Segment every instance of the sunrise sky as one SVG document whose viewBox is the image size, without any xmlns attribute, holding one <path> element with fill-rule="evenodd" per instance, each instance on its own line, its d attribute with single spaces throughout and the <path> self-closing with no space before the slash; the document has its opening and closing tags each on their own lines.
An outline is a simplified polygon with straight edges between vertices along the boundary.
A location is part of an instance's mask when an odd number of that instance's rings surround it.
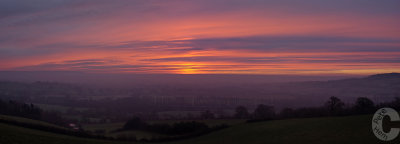
<svg viewBox="0 0 400 144">
<path fill-rule="evenodd" d="M 229 0 L 17 0 L 0 0 L 0 71 L 79 71 L 101 73 L 157 73 L 180 74 L 311 74 L 319 75 L 342 74 L 370 74 L 390 72 L 400 72 L 400 0 L 394 0 Z"/>
</svg>

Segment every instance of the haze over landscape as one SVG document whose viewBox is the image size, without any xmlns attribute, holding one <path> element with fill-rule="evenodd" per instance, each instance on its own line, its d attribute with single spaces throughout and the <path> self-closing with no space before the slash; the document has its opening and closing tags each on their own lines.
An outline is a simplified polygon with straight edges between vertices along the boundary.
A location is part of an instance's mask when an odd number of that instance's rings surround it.
<svg viewBox="0 0 400 144">
<path fill-rule="evenodd" d="M 400 0 L 306 0 L 84 0 L 0 0 L 0 143 L 14 144 L 58 143 L 62 144 L 91 143 L 119 144 L 124 143 L 227 143 L 231 144 L 296 143 L 318 144 L 323 143 L 380 143 L 375 131 L 386 139 L 394 120 L 387 116 L 382 117 L 382 132 L 371 128 L 371 115 L 380 108 L 387 107 L 400 111 Z"/>
</svg>

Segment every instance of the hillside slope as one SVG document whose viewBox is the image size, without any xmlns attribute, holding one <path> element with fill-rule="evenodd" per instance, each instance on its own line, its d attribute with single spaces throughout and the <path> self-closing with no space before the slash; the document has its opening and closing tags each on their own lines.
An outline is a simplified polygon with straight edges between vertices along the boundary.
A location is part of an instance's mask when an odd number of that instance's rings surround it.
<svg viewBox="0 0 400 144">
<path fill-rule="evenodd" d="M 224 143 L 231 144 L 241 144 L 245 143 L 250 144 L 263 144 L 267 143 L 276 144 L 296 143 L 319 144 L 333 144 L 342 143 L 340 144 L 352 143 L 375 144 L 380 142 L 374 137 L 371 131 L 371 116 L 367 115 L 365 116 L 337 117 L 329 118 L 320 118 L 298 119 L 271 121 L 246 124 L 241 124 L 219 131 L 195 138 L 180 141 L 168 142 L 171 144 L 216 144 Z M 0 143 L 15 144 L 13 143 L 26 144 L 39 144 L 46 143 L 69 144 L 78 144 L 82 143 L 89 144 L 108 144 L 129 143 L 127 142 L 117 142 L 80 138 L 50 133 L 3 124 L 0 124 Z"/>
<path fill-rule="evenodd" d="M 367 144 L 375 144 L 379 142 L 374 136 L 371 130 L 371 116 L 365 115 L 363 116 L 321 118 L 296 119 L 286 120 L 282 120 L 266 122 L 254 123 L 239 125 L 201 137 L 196 138 L 180 142 L 179 143 L 201 144 L 212 143 L 242 144 L 246 143 L 251 144 L 287 144 L 291 143 L 306 144 Z"/>
</svg>

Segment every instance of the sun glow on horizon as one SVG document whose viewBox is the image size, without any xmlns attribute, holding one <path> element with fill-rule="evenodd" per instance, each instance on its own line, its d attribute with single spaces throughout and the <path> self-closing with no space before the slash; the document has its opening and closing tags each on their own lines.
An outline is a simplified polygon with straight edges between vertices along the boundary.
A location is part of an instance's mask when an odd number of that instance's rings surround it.
<svg viewBox="0 0 400 144">
<path fill-rule="evenodd" d="M 185 63 L 177 65 L 177 72 L 175 73 L 180 74 L 202 74 L 201 70 L 202 68 L 201 66 L 193 63 Z"/>
</svg>

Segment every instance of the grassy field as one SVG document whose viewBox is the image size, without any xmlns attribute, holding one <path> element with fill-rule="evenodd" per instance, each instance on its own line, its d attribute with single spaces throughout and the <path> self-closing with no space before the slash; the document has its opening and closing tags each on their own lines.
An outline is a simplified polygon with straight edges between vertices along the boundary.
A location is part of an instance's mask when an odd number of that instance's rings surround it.
<svg viewBox="0 0 400 144">
<path fill-rule="evenodd" d="M 312 144 L 356 144 L 374 144 L 381 143 L 374 136 L 371 131 L 371 116 L 365 116 L 338 117 L 328 118 L 320 118 L 298 119 L 283 120 L 252 123 L 241 123 L 228 128 L 195 138 L 180 141 L 168 142 L 171 144 L 219 144 L 223 143 L 228 144 L 264 144 L 268 143 L 273 144 L 301 143 Z M 128 142 L 118 142 L 79 138 L 55 134 L 34 130 L 13 126 L 2 124 L 0 124 L 0 143 L 3 144 L 39 144 L 43 143 L 60 144 L 78 144 L 82 143 L 89 144 L 117 144 L 130 143 Z M 395 141 L 397 144 L 399 141 Z"/>
<path fill-rule="evenodd" d="M 109 123 L 107 124 L 87 124 L 83 125 L 83 129 L 89 131 L 94 132 L 99 131 L 103 131 L 106 136 L 113 137 L 128 136 L 126 137 L 132 136 L 136 136 L 137 139 L 141 139 L 145 138 L 147 139 L 155 137 L 159 138 L 163 137 L 167 137 L 169 136 L 155 133 L 140 131 L 132 131 L 126 132 L 128 131 L 118 132 L 112 132 L 118 129 L 121 129 L 125 123 Z M 204 123 L 211 127 L 223 124 L 231 125 L 235 125 L 246 122 L 244 121 L 246 120 L 232 119 L 217 119 L 213 120 L 196 120 L 196 121 Z M 149 124 L 157 124 L 164 123 L 171 124 L 179 122 L 191 121 L 189 120 L 161 120 L 159 121 L 148 121 Z"/>
<path fill-rule="evenodd" d="M 48 123 L 41 121 L 29 119 L 27 118 L 19 117 L 4 115 L 0 115 L 0 120 L 3 119 L 3 120 L 12 121 L 23 123 L 28 123 L 38 125 L 42 125 L 48 127 L 52 127 L 60 129 L 66 129 L 66 128 L 56 125 Z"/>
<path fill-rule="evenodd" d="M 153 137 L 167 137 L 164 135 L 141 131 L 128 131 L 116 132 L 112 132 L 123 127 L 124 123 L 110 123 L 108 124 L 87 124 L 83 125 L 83 129 L 87 131 L 90 131 L 94 133 L 99 130 L 104 132 L 104 135 L 110 137 L 116 137 L 114 138 L 121 137 L 130 137 L 134 136 L 138 139 L 144 139 L 142 138 L 149 139 Z"/>
<path fill-rule="evenodd" d="M 246 120 L 236 119 L 212 119 L 208 120 L 196 120 L 197 122 L 201 122 L 206 124 L 210 127 L 211 127 L 223 124 L 231 125 L 235 125 L 246 122 L 244 121 Z M 171 124 L 179 122 L 189 122 L 193 120 L 162 120 L 160 121 L 149 121 L 150 124 L 165 123 Z"/>
<path fill-rule="evenodd" d="M 85 108 L 76 108 L 63 106 L 57 105 L 42 104 L 36 103 L 32 103 L 36 106 L 44 110 L 49 111 L 58 111 L 64 113 L 68 111 L 69 109 L 73 109 L 79 111 L 84 111 L 89 109 Z"/>
<path fill-rule="evenodd" d="M 230 128 L 215 132 L 204 136 L 182 141 L 176 143 L 184 144 L 185 143 L 196 144 L 213 143 L 242 144 L 246 143 L 251 144 L 267 144 L 265 143 L 276 144 L 301 143 L 308 144 L 375 144 L 379 143 L 371 131 L 371 116 L 352 116 L 350 117 L 318 118 L 300 119 L 283 120 L 264 122 L 237 125 Z"/>
</svg>

